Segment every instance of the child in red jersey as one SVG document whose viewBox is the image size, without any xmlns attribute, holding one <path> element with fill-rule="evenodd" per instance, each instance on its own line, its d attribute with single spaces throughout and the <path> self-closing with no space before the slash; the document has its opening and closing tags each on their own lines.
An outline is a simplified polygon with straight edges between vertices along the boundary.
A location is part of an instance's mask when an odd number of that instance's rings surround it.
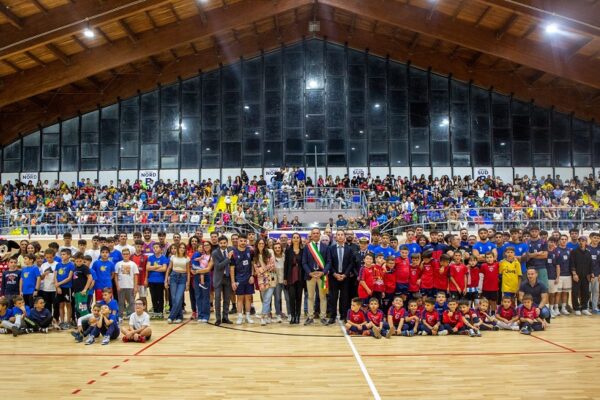
<svg viewBox="0 0 600 400">
<path fill-rule="evenodd" d="M 385 279 L 384 281 L 385 273 L 385 267 L 386 263 L 383 253 L 377 253 L 375 257 L 375 264 L 373 268 L 373 295 L 369 297 L 376 297 L 381 304 L 383 297 L 385 293 Z"/>
<path fill-rule="evenodd" d="M 423 296 L 419 293 L 417 293 L 413 296 L 413 300 L 415 300 L 417 305 L 417 312 L 420 316 L 422 313 L 425 309 L 424 300 Z"/>
<path fill-rule="evenodd" d="M 369 301 L 369 310 L 367 313 L 367 328 L 369 328 L 371 332 L 371 335 L 377 339 L 379 339 L 383 336 L 387 338 L 391 337 L 391 332 L 388 324 L 385 320 L 385 316 L 382 310 L 379 309 L 379 300 L 376 298 L 371 298 Z"/>
<path fill-rule="evenodd" d="M 409 285 L 408 289 L 412 299 L 416 295 L 414 294 L 419 293 L 420 287 L 420 281 L 421 271 L 420 267 L 421 261 L 421 257 L 419 253 L 415 253 L 411 255 L 411 261 L 409 277 Z"/>
<path fill-rule="evenodd" d="M 402 330 L 406 314 L 406 310 L 403 306 L 403 300 L 401 296 L 396 296 L 393 301 L 391 306 L 388 311 L 387 315 L 388 324 L 393 335 L 402 335 Z"/>
<path fill-rule="evenodd" d="M 466 295 L 467 289 L 467 284 L 468 268 L 463 263 L 463 257 L 462 252 L 456 251 L 453 256 L 453 262 L 449 268 L 449 274 L 450 278 L 449 287 L 450 296 L 458 299 L 462 299 Z"/>
<path fill-rule="evenodd" d="M 436 292 L 437 293 L 441 292 L 448 293 L 449 266 L 451 259 L 450 255 L 444 254 L 440 257 L 438 268 L 434 268 L 434 272 L 433 277 L 434 282 L 433 286 Z"/>
<path fill-rule="evenodd" d="M 409 292 L 408 288 L 410 272 L 410 265 L 411 263 L 408 257 L 409 251 L 407 246 L 402 246 L 400 249 L 400 257 L 395 258 L 395 270 L 396 284 L 395 295 L 402 295 L 407 296 Z"/>
<path fill-rule="evenodd" d="M 434 271 L 437 267 L 439 270 L 439 265 L 438 261 L 432 258 L 433 253 L 434 252 L 430 249 L 423 252 L 422 256 L 421 271 L 420 290 L 422 295 L 426 297 L 431 297 L 435 296 L 436 291 L 434 288 Z"/>
<path fill-rule="evenodd" d="M 480 320 L 474 324 L 480 330 L 492 330 L 496 331 L 500 329 L 496 325 L 496 319 L 489 313 L 489 309 L 490 303 L 485 297 L 480 299 L 477 309 L 476 308 L 475 312 Z"/>
<path fill-rule="evenodd" d="M 135 253 L 131 255 L 131 259 L 138 267 L 138 290 L 139 298 L 144 304 L 144 308 L 148 307 L 146 298 L 147 297 L 145 284 L 146 280 L 147 271 L 146 270 L 148 257 L 142 252 L 144 243 L 141 239 L 135 240 Z"/>
<path fill-rule="evenodd" d="M 382 304 L 384 313 L 388 310 L 394 297 L 396 285 L 396 278 L 394 269 L 395 267 L 395 257 L 391 255 L 386 258 L 384 273 L 384 284 L 385 288 L 383 300 Z"/>
<path fill-rule="evenodd" d="M 359 298 L 354 298 L 352 301 L 350 310 L 348 310 L 345 326 L 346 330 L 349 335 L 355 335 L 368 334 L 367 324 L 367 320 L 365 315 L 361 308 L 363 301 Z"/>
<path fill-rule="evenodd" d="M 470 304 L 469 300 L 461 300 L 459 303 L 459 311 L 465 328 L 461 333 L 467 334 L 471 337 L 481 337 L 481 333 L 476 325 L 479 321 L 478 317 L 474 310 L 470 308 Z"/>
<path fill-rule="evenodd" d="M 480 271 L 483 275 L 482 297 L 486 298 L 489 302 L 489 309 L 492 313 L 496 311 L 499 287 L 499 264 L 495 259 L 494 252 L 489 252 L 485 254 L 485 261 L 487 261 L 480 266 Z"/>
<path fill-rule="evenodd" d="M 470 255 L 468 262 L 468 270 L 469 272 L 467 286 L 467 292 L 466 297 L 469 302 L 470 307 L 475 307 L 478 299 L 479 286 L 480 278 L 480 270 L 478 266 L 478 262 L 476 256 Z"/>
<path fill-rule="evenodd" d="M 444 311 L 442 321 L 442 325 L 440 328 L 439 335 L 442 331 L 446 331 L 449 334 L 459 334 L 464 328 L 464 324 L 462 319 L 461 314 L 457 309 L 458 305 L 458 301 L 454 298 L 451 298 L 448 302 L 448 310 Z"/>
<path fill-rule="evenodd" d="M 373 253 L 367 253 L 364 258 L 364 265 L 361 271 L 359 281 L 358 294 L 359 298 L 363 301 L 363 307 L 368 304 L 368 299 L 373 296 L 377 296 L 374 292 L 374 280 L 375 270 L 374 257 Z"/>
<path fill-rule="evenodd" d="M 540 317 L 540 313 L 538 308 L 534 306 L 533 301 L 533 297 L 529 294 L 525 294 L 522 299 L 522 304 L 519 308 L 518 312 L 519 320 L 520 332 L 526 335 L 530 335 L 532 331 L 540 331 L 544 330 L 546 326 L 546 322 Z"/>
<path fill-rule="evenodd" d="M 408 312 L 404 319 L 404 323 L 402 327 L 402 336 L 406 336 L 411 337 L 418 333 L 419 324 L 420 320 L 419 316 L 417 303 L 416 300 L 410 300 L 408 304 Z"/>
<path fill-rule="evenodd" d="M 424 336 L 431 335 L 435 336 L 438 335 L 439 328 L 440 326 L 439 315 L 435 308 L 435 301 L 431 298 L 427 298 L 425 301 L 425 309 L 421 315 L 420 334 Z M 447 331 L 444 331 L 445 333 L 441 335 L 447 334 Z"/>
<path fill-rule="evenodd" d="M 512 300 L 512 296 L 508 295 L 503 297 L 501 305 L 497 309 L 495 316 L 497 321 L 497 325 L 500 329 L 518 331 L 519 327 L 518 320 L 519 322 L 519 316 L 514 307 Z"/>
</svg>

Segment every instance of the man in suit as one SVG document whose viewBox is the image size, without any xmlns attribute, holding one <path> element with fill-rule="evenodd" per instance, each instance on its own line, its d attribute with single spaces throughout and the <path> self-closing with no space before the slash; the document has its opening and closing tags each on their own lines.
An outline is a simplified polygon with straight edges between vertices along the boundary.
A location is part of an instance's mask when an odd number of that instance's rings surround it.
<svg viewBox="0 0 600 400">
<path fill-rule="evenodd" d="M 308 297 L 308 317 L 304 325 L 309 325 L 314 323 L 314 312 L 315 294 L 317 290 L 319 294 L 321 323 L 326 326 L 328 322 L 326 318 L 327 308 L 327 294 L 325 289 L 322 284 L 322 276 L 327 277 L 330 269 L 330 259 L 327 245 L 320 243 L 321 233 L 317 227 L 311 230 L 309 241 L 304 248 L 302 256 L 302 265 L 306 278 Z"/>
<path fill-rule="evenodd" d="M 354 268 L 354 256 L 352 248 L 346 242 L 345 230 L 341 229 L 337 231 L 335 236 L 336 242 L 330 246 L 329 250 L 331 263 L 331 267 L 329 273 L 329 297 L 328 295 L 330 318 L 328 323 L 334 325 L 338 311 L 338 300 L 339 302 L 339 311 L 340 319 L 344 319 L 350 305 L 350 274 Z"/>
<path fill-rule="evenodd" d="M 228 243 L 227 237 L 222 236 L 218 238 L 218 247 L 211 253 L 211 261 L 213 264 L 213 277 L 215 314 L 216 320 L 215 325 L 219 326 L 221 323 L 232 324 L 228 317 L 229 305 L 232 287 L 231 288 L 230 270 L 229 266 L 233 252 L 227 247 Z"/>
</svg>

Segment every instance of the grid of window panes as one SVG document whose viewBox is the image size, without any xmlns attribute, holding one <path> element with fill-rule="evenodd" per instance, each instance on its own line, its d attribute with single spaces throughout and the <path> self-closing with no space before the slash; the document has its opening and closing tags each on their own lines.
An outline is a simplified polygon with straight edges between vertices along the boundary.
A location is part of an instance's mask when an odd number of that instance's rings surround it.
<svg viewBox="0 0 600 400">
<path fill-rule="evenodd" d="M 167 85 L 82 115 L 67 119 L 32 133 L 4 147 L 1 166 L 3 172 L 223 168 L 271 168 L 283 165 L 331 167 L 490 166 L 581 167 L 600 166 L 600 126 L 556 111 L 411 66 L 317 39 L 312 39 Z"/>
</svg>

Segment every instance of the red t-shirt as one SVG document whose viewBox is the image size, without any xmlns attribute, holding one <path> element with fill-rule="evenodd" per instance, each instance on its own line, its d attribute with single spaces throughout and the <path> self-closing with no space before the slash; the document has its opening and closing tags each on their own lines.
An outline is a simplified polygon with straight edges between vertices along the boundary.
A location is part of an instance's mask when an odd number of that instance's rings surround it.
<svg viewBox="0 0 600 400">
<path fill-rule="evenodd" d="M 422 315 L 422 318 L 428 325 L 433 327 L 433 326 L 439 322 L 439 314 L 435 309 L 430 312 L 425 311 Z"/>
<path fill-rule="evenodd" d="M 533 307 L 530 309 L 528 309 L 523 306 L 519 307 L 519 318 L 535 319 L 539 317 L 539 314 L 537 308 Z"/>
<path fill-rule="evenodd" d="M 366 318 L 364 312 L 359 310 L 358 312 L 354 312 L 351 308 L 347 314 L 347 320 L 355 324 L 360 325 L 364 324 L 366 322 Z"/>
<path fill-rule="evenodd" d="M 479 267 L 475 266 L 476 267 L 469 268 L 469 276 L 468 287 L 471 288 L 478 288 L 480 279 L 480 274 L 479 276 L 480 271 Z"/>
<path fill-rule="evenodd" d="M 462 314 L 457 310 L 451 314 L 453 315 L 451 316 L 449 315 L 450 311 L 446 310 L 443 314 L 443 323 L 450 325 L 453 329 L 454 327 L 461 328 L 464 324 L 462 321 Z"/>
<path fill-rule="evenodd" d="M 146 255 L 142 254 L 140 255 L 135 254 L 131 255 L 131 261 L 133 261 L 138 267 L 139 274 L 138 275 L 138 285 L 144 285 L 147 271 L 146 270 L 148 257 Z"/>
<path fill-rule="evenodd" d="M 384 319 L 384 315 L 383 311 L 378 309 L 374 314 L 370 309 L 367 313 L 367 319 L 372 323 L 377 326 L 379 326 L 383 320 Z"/>
<path fill-rule="evenodd" d="M 408 284 L 410 272 L 410 261 L 408 258 L 404 259 L 400 257 L 395 259 L 395 270 L 396 282 L 402 284 Z"/>
<path fill-rule="evenodd" d="M 418 281 L 421 275 L 421 271 L 419 267 L 417 266 L 412 266 L 412 264 L 410 268 L 409 281 L 409 288 L 408 288 L 410 292 L 418 292 L 419 290 L 419 285 Z"/>
<path fill-rule="evenodd" d="M 495 263 L 489 264 L 485 263 L 481 265 L 480 272 L 483 273 L 483 285 L 482 290 L 484 291 L 497 292 L 499 289 L 499 266 L 498 262 L 493 262 Z"/>
<path fill-rule="evenodd" d="M 517 314 L 516 315 L 516 311 L 512 306 L 507 309 L 499 305 L 496 314 L 499 316 L 507 320 L 510 320 L 514 318 Z"/>
<path fill-rule="evenodd" d="M 360 280 L 365 282 L 366 286 L 372 291 L 374 291 L 374 269 L 375 265 L 371 265 L 371 267 L 366 266 L 362 268 L 361 276 Z M 364 299 L 370 297 L 363 285 L 359 283 L 358 292 L 358 297 Z"/>
<path fill-rule="evenodd" d="M 448 274 L 449 266 L 442 267 L 438 264 L 436 268 L 434 268 L 433 274 L 434 288 L 443 291 L 448 291 Z"/>
<path fill-rule="evenodd" d="M 423 289 L 434 289 L 434 273 L 435 269 L 439 269 L 439 263 L 435 260 L 432 259 L 429 263 L 423 263 L 421 273 L 421 282 L 420 287 Z"/>
<path fill-rule="evenodd" d="M 384 275 L 385 293 L 390 294 L 391 294 L 395 293 L 396 281 L 395 271 L 393 270 L 389 271 L 386 266 Z"/>
<path fill-rule="evenodd" d="M 398 325 L 401 319 L 405 317 L 406 315 L 406 310 L 402 307 L 398 309 L 394 307 L 390 307 L 388 311 L 388 316 L 392 316 L 394 325 Z"/>
<path fill-rule="evenodd" d="M 373 270 L 373 286 L 372 290 L 376 292 L 385 292 L 385 283 L 384 278 L 385 274 L 384 267 L 379 265 L 374 265 Z"/>
<path fill-rule="evenodd" d="M 457 292 L 462 291 L 466 287 L 466 283 L 468 271 L 468 267 L 463 264 L 451 264 L 449 273 L 451 278 L 453 278 L 458 286 L 457 288 L 451 280 L 449 286 L 449 290 Z"/>
</svg>

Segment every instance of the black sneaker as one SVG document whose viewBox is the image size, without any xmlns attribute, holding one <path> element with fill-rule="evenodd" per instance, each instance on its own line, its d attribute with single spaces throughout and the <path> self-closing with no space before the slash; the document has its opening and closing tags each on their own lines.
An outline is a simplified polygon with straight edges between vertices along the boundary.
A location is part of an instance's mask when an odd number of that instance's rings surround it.
<svg viewBox="0 0 600 400">
<path fill-rule="evenodd" d="M 304 323 L 305 326 L 313 324 L 314 322 L 313 318 L 307 318 Z"/>
<path fill-rule="evenodd" d="M 11 330 L 13 337 L 15 337 L 19 335 L 20 334 L 19 329 L 18 327 L 14 326 L 11 329 Z"/>
<path fill-rule="evenodd" d="M 254 307 L 255 306 L 251 306 L 250 314 L 253 315 L 257 314 L 256 313 L 256 311 Z"/>
</svg>

